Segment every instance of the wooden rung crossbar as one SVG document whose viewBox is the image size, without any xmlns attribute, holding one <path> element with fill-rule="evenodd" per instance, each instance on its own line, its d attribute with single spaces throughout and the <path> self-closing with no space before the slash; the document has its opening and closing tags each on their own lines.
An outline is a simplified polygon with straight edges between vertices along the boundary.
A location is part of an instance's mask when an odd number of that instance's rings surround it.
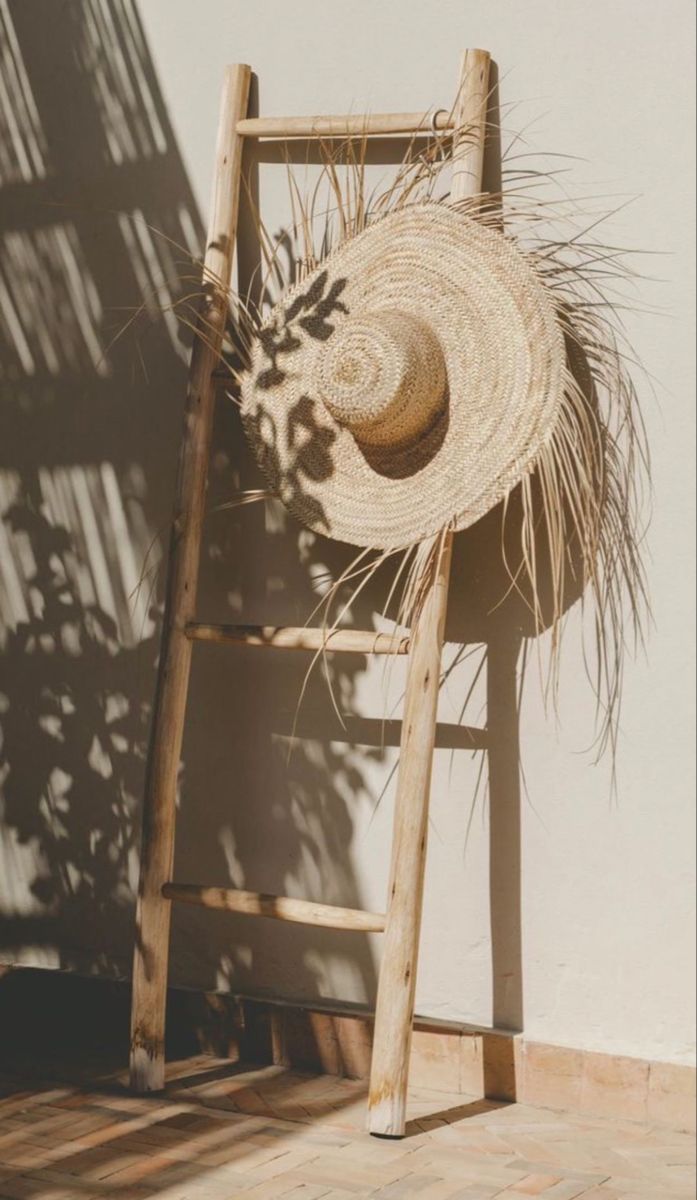
<svg viewBox="0 0 697 1200">
<path fill-rule="evenodd" d="M 162 887 L 162 895 L 169 900 L 237 913 L 278 919 L 285 921 L 340 930 L 355 930 L 365 932 L 384 932 L 386 915 L 366 911 L 326 905 L 295 898 L 241 890 L 171 882 Z"/>
<path fill-rule="evenodd" d="M 454 128 L 453 114 L 444 110 L 433 112 L 416 112 L 381 114 L 360 114 L 311 116 L 246 118 L 237 122 L 236 131 L 241 137 L 270 138 L 322 138 L 376 136 L 398 134 L 428 134 L 434 131 L 442 132 Z"/>
<path fill-rule="evenodd" d="M 188 638 L 199 641 L 312 651 L 348 652 L 366 654 L 388 654 L 405 655 L 409 653 L 410 638 L 408 634 L 389 634 L 349 629 L 338 629 L 331 631 L 320 628 L 217 624 L 191 622 L 186 625 L 185 631 Z"/>
</svg>

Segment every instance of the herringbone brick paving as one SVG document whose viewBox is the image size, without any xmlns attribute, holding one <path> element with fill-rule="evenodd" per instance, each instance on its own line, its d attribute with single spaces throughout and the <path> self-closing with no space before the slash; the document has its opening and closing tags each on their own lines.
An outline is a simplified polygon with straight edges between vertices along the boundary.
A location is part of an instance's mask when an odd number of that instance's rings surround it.
<svg viewBox="0 0 697 1200">
<path fill-rule="evenodd" d="M 361 1197 L 397 1200 L 524 1200 L 537 1196 L 545 1200 L 682 1200 L 695 1195 L 694 1139 L 689 1135 L 626 1122 L 588 1118 L 515 1104 L 501 1104 L 413 1088 L 410 1097 L 408 1136 L 402 1140 L 373 1139 L 363 1132 L 366 1084 L 330 1076 L 310 1076 L 276 1067 L 249 1069 L 201 1056 L 170 1068 L 166 1094 L 156 1097 L 132 1097 L 119 1077 L 101 1078 L 97 1083 L 60 1085 L 0 1077 L 0 1194 L 2 1200 L 318 1200 L 356 1200 Z"/>
</svg>

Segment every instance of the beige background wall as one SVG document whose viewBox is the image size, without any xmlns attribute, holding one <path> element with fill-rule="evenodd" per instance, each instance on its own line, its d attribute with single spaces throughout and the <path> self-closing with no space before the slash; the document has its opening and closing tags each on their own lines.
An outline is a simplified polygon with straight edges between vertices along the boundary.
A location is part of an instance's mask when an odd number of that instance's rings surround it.
<svg viewBox="0 0 697 1200">
<path fill-rule="evenodd" d="M 319 2 L 143 0 L 139 7 L 150 52 L 142 45 L 129 3 L 111 27 L 97 1 L 71 6 L 72 22 L 35 47 L 30 28 L 40 11 L 51 26 L 51 5 L 14 5 L 14 34 L 37 111 L 21 118 L 43 167 L 17 165 L 0 190 L 1 227 L 16 251 L 4 394 L 2 478 L 6 539 L 0 599 L 7 630 L 4 669 L 2 957 L 113 974 L 128 969 L 140 781 L 156 642 L 144 591 L 131 598 L 149 542 L 167 519 L 181 406 L 184 349 L 175 325 L 146 314 L 113 346 L 123 313 L 156 287 L 161 301 L 181 289 L 182 259 L 132 215 L 194 247 L 207 201 L 219 86 L 224 63 L 246 60 L 257 73 L 260 113 L 409 109 L 450 104 L 461 47 L 486 46 L 498 64 L 506 135 L 525 129 L 525 151 L 572 154 L 563 185 L 597 212 L 632 200 L 607 222 L 605 240 L 650 252 L 627 325 L 639 358 L 658 384 L 640 388 L 653 457 L 654 514 L 647 545 L 653 620 L 646 652 L 628 666 L 614 799 L 607 766 L 585 752 L 592 730 L 592 706 L 578 649 L 578 611 L 570 613 L 559 726 L 543 709 L 534 670 L 527 677 L 518 736 L 510 699 L 517 621 L 485 622 L 467 567 L 487 562 L 487 533 L 459 550 L 450 637 L 489 644 L 492 796 L 477 781 L 482 758 L 446 729 L 436 756 L 418 1010 L 431 1016 L 521 1028 L 537 1040 L 678 1062 L 693 1062 L 692 534 L 693 357 L 692 258 L 692 3 L 601 0 Z M 381 665 L 338 662 L 334 682 L 349 717 L 347 734 L 332 717 L 322 683 L 311 684 L 298 747 L 287 764 L 286 739 L 303 670 L 301 662 L 202 648 L 196 653 L 186 745 L 177 877 L 275 890 L 373 909 L 383 904 L 397 750 L 381 747 L 375 721 L 399 695 L 401 667 L 395 668 L 386 702 Z M 370 1003 L 380 947 L 361 937 L 204 916 L 176 911 L 171 975 L 181 984 Z M 335 575 L 347 558 L 342 548 L 308 538 L 274 510 L 211 513 L 201 612 L 222 619 L 304 622 L 325 570 Z M 231 410 L 223 409 L 217 430 L 212 505 L 255 477 Z M 443 721 L 456 722 L 483 650 L 475 650 L 453 673 L 442 706 Z M 282 169 L 261 165 L 261 201 L 274 230 L 287 217 Z M 54 254 L 59 264 L 34 302 L 18 284 L 30 259 Z M 461 720 L 481 726 L 488 697 L 481 677 Z M 49 308 L 53 357 L 28 331 Z M 526 787 L 517 787 L 515 736 L 519 737 Z M 46 198 L 61 202 L 61 236 Z M 105 104 L 104 78 L 118 91 L 118 103 Z M 71 581 L 61 610 L 60 571 Z M 369 602 L 356 620 L 375 618 Z"/>
</svg>

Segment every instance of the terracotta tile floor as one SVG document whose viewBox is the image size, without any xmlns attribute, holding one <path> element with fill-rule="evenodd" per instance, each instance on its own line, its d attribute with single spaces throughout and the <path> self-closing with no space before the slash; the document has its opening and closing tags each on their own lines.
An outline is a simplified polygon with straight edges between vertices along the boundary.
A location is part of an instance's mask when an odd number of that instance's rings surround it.
<svg viewBox="0 0 697 1200">
<path fill-rule="evenodd" d="M 112 1196 L 116 1200 L 281 1200 L 351 1200 L 368 1196 L 391 1200 L 486 1200 L 495 1197 L 517 1200 L 538 1196 L 551 1200 L 650 1200 L 653 1196 L 669 1200 L 695 1196 L 693 1137 L 625 1122 L 586 1118 L 514 1104 L 504 1105 L 413 1088 L 408 1135 L 404 1140 L 375 1140 L 364 1133 L 365 1084 L 326 1076 L 309 1076 L 275 1067 L 240 1069 L 206 1056 L 182 1061 L 171 1069 L 165 1095 L 148 1098 L 130 1097 L 118 1075 L 76 1084 L 29 1083 L 0 1075 L 0 1197 L 10 1200 L 87 1200 Z"/>
</svg>

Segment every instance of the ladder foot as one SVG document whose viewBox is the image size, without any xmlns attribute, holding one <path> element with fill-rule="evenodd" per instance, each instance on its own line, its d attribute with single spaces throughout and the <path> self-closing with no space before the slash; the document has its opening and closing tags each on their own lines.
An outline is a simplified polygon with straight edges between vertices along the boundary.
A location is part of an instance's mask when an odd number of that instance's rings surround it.
<svg viewBox="0 0 697 1200">
<path fill-rule="evenodd" d="M 372 1136 L 387 1139 L 400 1139 L 404 1137 L 406 1132 L 406 1124 L 404 1108 L 388 1097 L 369 1108 L 367 1126 L 368 1131 Z"/>
<path fill-rule="evenodd" d="M 164 1053 L 162 1047 L 152 1050 L 140 1044 L 131 1047 L 130 1064 L 130 1089 L 138 1094 L 157 1092 L 163 1091 L 165 1086 L 165 1074 Z"/>
</svg>

